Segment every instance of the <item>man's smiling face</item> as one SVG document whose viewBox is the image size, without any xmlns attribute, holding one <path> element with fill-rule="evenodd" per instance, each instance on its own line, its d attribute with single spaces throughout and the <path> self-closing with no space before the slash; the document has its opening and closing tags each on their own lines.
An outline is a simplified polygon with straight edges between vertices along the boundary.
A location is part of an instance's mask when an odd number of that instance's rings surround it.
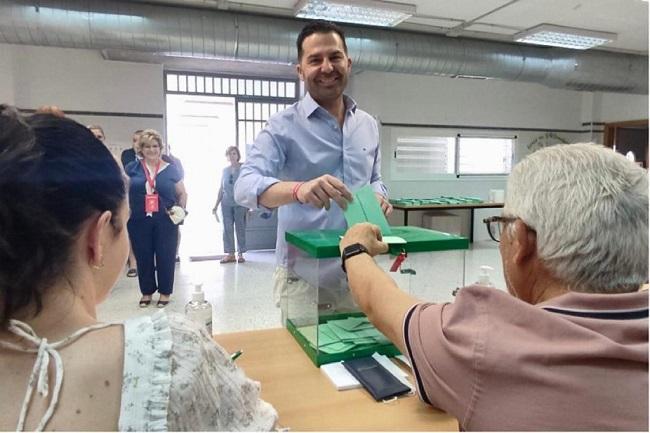
<svg viewBox="0 0 650 433">
<path fill-rule="evenodd" d="M 325 107 L 330 105 L 342 97 L 343 92 L 346 88 L 351 67 L 351 61 L 345 51 L 344 45 L 339 35 L 333 31 L 328 33 L 315 33 L 305 38 L 302 44 L 303 52 L 297 70 L 300 77 L 304 82 L 307 90 L 315 101 Z"/>
</svg>

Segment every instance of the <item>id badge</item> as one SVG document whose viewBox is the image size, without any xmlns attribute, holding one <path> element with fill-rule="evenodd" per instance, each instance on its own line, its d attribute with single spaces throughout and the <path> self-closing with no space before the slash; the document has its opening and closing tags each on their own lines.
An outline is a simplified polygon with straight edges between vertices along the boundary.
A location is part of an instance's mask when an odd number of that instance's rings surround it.
<svg viewBox="0 0 650 433">
<path fill-rule="evenodd" d="M 145 212 L 147 213 L 151 213 L 158 212 L 159 210 L 159 198 L 158 194 L 146 194 L 145 199 Z"/>
</svg>

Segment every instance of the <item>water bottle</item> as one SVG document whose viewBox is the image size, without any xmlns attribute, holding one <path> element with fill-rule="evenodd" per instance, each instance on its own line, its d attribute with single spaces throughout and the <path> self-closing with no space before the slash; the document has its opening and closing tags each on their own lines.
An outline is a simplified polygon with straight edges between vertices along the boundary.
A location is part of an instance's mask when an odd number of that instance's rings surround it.
<svg viewBox="0 0 650 433">
<path fill-rule="evenodd" d="M 205 300 L 205 294 L 202 289 L 202 284 L 196 284 L 190 301 L 185 305 L 185 315 L 189 318 L 200 325 L 205 327 L 210 335 L 212 335 L 212 306 L 209 302 Z"/>
</svg>

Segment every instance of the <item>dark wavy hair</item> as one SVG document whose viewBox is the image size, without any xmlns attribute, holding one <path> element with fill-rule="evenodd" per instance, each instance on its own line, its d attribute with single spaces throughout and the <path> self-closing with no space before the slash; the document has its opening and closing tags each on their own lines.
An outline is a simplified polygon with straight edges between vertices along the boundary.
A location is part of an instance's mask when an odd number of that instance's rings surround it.
<svg viewBox="0 0 650 433">
<path fill-rule="evenodd" d="M 85 127 L 72 120 L 50 114 L 37 114 L 24 118 L 12 107 L 0 104 L 0 326 L 5 327 L 16 312 L 33 305 L 35 316 L 42 310 L 42 294 L 65 274 L 71 261 L 72 245 L 84 222 L 95 213 L 109 211 L 116 215 L 126 196 L 125 182 L 119 166 L 106 147 Z M 112 223 L 117 235 L 125 224 L 114 217 Z"/>
<path fill-rule="evenodd" d="M 348 50 L 344 32 L 342 28 L 332 22 L 320 20 L 315 20 L 304 26 L 297 38 L 296 43 L 298 58 L 298 63 L 302 59 L 303 53 L 303 46 L 304 39 L 313 34 L 318 33 L 328 33 L 333 32 L 339 35 L 342 41 L 344 50 L 346 55 L 348 54 Z"/>
</svg>

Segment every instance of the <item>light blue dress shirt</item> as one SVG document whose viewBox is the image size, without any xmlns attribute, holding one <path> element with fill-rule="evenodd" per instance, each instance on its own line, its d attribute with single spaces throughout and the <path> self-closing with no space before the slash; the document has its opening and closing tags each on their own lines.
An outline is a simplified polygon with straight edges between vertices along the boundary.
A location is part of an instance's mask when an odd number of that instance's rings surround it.
<svg viewBox="0 0 650 433">
<path fill-rule="evenodd" d="M 248 153 L 235 186 L 235 200 L 241 205 L 252 209 L 265 208 L 258 203 L 258 196 L 275 183 L 282 181 L 307 181 L 323 175 L 329 174 L 339 179 L 353 192 L 368 184 L 378 193 L 387 196 L 387 190 L 381 179 L 380 170 L 381 162 L 378 123 L 367 113 L 359 109 L 351 98 L 344 96 L 346 110 L 342 129 L 334 116 L 315 102 L 309 93 L 302 100 L 271 117 L 265 129 L 261 131 Z M 343 212 L 333 200 L 329 210 L 319 209 L 307 204 L 292 203 L 278 208 L 278 223 L 276 249 L 276 261 L 279 266 L 286 266 L 287 250 L 284 231 L 292 231 L 347 228 Z"/>
</svg>

